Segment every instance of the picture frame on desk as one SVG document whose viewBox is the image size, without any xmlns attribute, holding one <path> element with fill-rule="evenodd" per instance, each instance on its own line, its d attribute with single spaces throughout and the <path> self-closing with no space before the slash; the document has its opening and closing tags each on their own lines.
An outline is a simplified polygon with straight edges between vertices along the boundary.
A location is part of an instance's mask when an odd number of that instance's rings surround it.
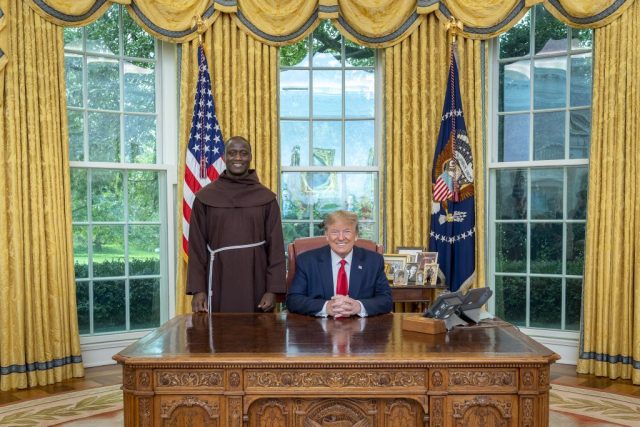
<svg viewBox="0 0 640 427">
<path fill-rule="evenodd" d="M 423 285 L 428 286 L 436 286 L 437 282 L 438 272 L 439 267 L 437 263 L 433 263 L 429 264 L 426 264 L 423 269 Z"/>
<path fill-rule="evenodd" d="M 407 279 L 407 273 L 405 269 L 397 269 L 395 272 L 393 282 L 393 286 L 405 286 L 408 284 Z"/>
<path fill-rule="evenodd" d="M 388 279 L 391 280 L 395 280 L 396 272 L 401 271 L 404 273 L 408 260 L 408 256 L 405 254 L 388 253 L 383 255 L 384 259 L 384 269 Z"/>
<path fill-rule="evenodd" d="M 424 269 L 424 267 L 428 264 L 437 264 L 438 260 L 438 252 L 421 252 L 417 255 L 417 259 L 416 262 L 418 262 L 420 267 L 420 269 Z"/>
<path fill-rule="evenodd" d="M 418 276 L 419 266 L 417 262 L 411 262 L 406 264 L 406 270 L 407 284 L 413 285 L 422 284 L 422 279 L 419 284 L 418 281 Z"/>
<path fill-rule="evenodd" d="M 400 246 L 396 248 L 396 252 L 399 254 L 406 255 L 410 256 L 408 262 L 417 262 L 417 258 L 420 253 L 424 250 L 424 248 L 418 247 L 410 247 Z"/>
</svg>

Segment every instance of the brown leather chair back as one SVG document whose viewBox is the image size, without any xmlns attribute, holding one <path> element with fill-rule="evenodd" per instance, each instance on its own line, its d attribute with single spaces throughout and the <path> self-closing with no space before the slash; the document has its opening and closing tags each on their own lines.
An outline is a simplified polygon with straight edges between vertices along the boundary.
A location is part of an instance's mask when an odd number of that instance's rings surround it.
<svg viewBox="0 0 640 427">
<path fill-rule="evenodd" d="M 325 236 L 315 236 L 317 237 L 298 238 L 288 245 L 288 265 L 286 285 L 288 291 L 295 275 L 296 265 L 296 259 L 298 255 L 307 251 L 327 245 L 329 244 Z M 355 241 L 355 246 L 359 247 L 383 254 L 384 250 L 383 246 L 377 244 L 371 240 L 365 239 L 359 239 Z"/>
</svg>

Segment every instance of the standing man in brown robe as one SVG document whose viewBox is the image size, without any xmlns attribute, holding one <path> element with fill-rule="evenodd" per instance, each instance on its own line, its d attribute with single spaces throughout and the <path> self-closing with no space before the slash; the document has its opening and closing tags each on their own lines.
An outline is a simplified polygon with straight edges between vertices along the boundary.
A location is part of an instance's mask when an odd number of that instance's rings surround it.
<svg viewBox="0 0 640 427">
<path fill-rule="evenodd" d="M 275 293 L 285 293 L 285 269 L 284 246 L 280 210 L 274 193 L 260 183 L 255 171 L 249 168 L 252 157 L 251 148 L 247 140 L 238 136 L 229 139 L 225 145 L 225 156 L 226 169 L 217 180 L 209 184 L 196 193 L 191 215 L 189 235 L 189 255 L 187 285 L 187 294 L 193 295 L 192 308 L 194 312 L 242 312 L 269 311 L 275 306 Z M 210 283 L 212 295 L 210 309 L 207 296 Z"/>
</svg>

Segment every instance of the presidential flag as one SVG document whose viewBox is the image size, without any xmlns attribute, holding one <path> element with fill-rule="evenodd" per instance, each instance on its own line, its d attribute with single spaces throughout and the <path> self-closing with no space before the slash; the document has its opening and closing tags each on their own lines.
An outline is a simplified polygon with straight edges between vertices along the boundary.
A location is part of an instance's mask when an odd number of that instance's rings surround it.
<svg viewBox="0 0 640 427">
<path fill-rule="evenodd" d="M 189 227 L 192 207 L 196 192 L 209 183 L 216 180 L 226 167 L 223 156 L 224 152 L 224 142 L 218 121 L 216 116 L 207 61 L 201 44 L 198 49 L 198 80 L 196 88 L 195 102 L 189 139 L 186 152 L 183 197 L 183 231 L 182 246 L 185 258 L 188 257 L 189 249 L 188 245 Z"/>
<path fill-rule="evenodd" d="M 472 152 L 466 130 L 459 87 L 459 79 L 456 61 L 452 46 L 448 81 L 440 128 L 432 170 L 432 183 L 433 193 L 431 215 L 431 228 L 429 242 L 429 251 L 437 252 L 441 278 L 450 291 L 456 291 L 462 286 L 470 284 L 475 272 L 475 230 L 474 187 L 474 176 Z"/>
</svg>

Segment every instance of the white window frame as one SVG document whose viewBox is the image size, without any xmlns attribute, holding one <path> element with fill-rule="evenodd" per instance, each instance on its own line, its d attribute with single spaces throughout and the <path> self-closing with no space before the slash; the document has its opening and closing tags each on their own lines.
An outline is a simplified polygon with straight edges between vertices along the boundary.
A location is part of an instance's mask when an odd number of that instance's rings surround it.
<svg viewBox="0 0 640 427">
<path fill-rule="evenodd" d="M 70 167 L 96 170 L 100 169 L 119 171 L 158 171 L 161 188 L 159 198 L 160 245 L 161 249 L 159 281 L 160 289 L 160 325 L 175 316 L 176 262 L 176 227 L 175 210 L 177 193 L 178 133 L 178 92 L 177 45 L 166 42 L 157 41 L 156 52 L 157 56 L 155 72 L 156 88 L 156 126 L 158 162 L 154 164 L 83 161 L 70 161 Z M 99 333 L 79 336 L 84 366 L 89 367 L 116 363 L 112 359 L 112 355 L 149 333 L 150 328 L 132 331 Z M 65 52 L 82 55 L 84 63 L 83 96 L 86 98 L 87 72 L 86 62 L 87 52 L 66 49 Z M 88 133 L 87 121 L 84 120 L 84 158 L 88 159 L 87 149 Z M 88 56 L 110 57 L 120 60 L 120 56 L 104 55 L 88 53 Z M 124 111 L 122 105 L 124 101 L 121 92 L 120 101 L 120 110 Z M 122 152 L 123 147 L 121 142 L 121 159 L 125 159 Z M 74 110 L 83 111 L 86 107 L 82 107 Z M 123 224 L 136 222 L 125 220 Z M 88 106 L 85 98 L 83 105 Z M 121 68 L 120 77 L 124 76 Z M 123 8 L 122 12 L 127 13 Z"/>
<path fill-rule="evenodd" d="M 498 37 L 489 42 L 488 86 L 487 107 L 489 126 L 487 130 L 487 140 L 485 181 L 489 185 L 486 197 L 487 213 L 484 228 L 488 231 L 485 250 L 487 255 L 486 282 L 495 291 L 496 262 L 496 235 L 495 231 L 496 219 L 496 176 L 495 171 L 509 169 L 539 170 L 545 168 L 562 168 L 564 176 L 563 209 L 566 217 L 567 207 L 567 167 L 589 166 L 589 159 L 572 159 L 568 157 L 570 133 L 570 112 L 577 108 L 568 104 L 562 108 L 550 108 L 542 111 L 565 111 L 565 159 L 498 162 L 499 138 L 499 69 L 500 63 Z M 522 332 L 547 346 L 561 356 L 560 363 L 577 364 L 580 331 L 573 331 L 543 328 L 519 327 Z M 521 58 L 530 60 L 530 103 L 528 111 L 530 116 L 529 137 L 530 158 L 533 159 L 534 139 L 534 86 L 533 82 L 535 59 L 551 57 L 565 57 L 567 61 L 566 97 L 570 100 L 571 80 L 571 57 L 576 54 L 594 51 L 595 45 L 590 49 L 572 49 L 563 53 L 538 54 L 532 53 Z M 565 312 L 566 279 L 585 277 L 566 274 L 566 239 L 565 232 L 567 224 L 582 223 L 586 224 L 586 220 L 556 219 L 547 222 L 563 224 L 562 259 L 562 272 L 551 276 L 561 278 L 563 283 L 561 321 L 564 328 Z M 533 275 L 528 271 L 524 273 L 510 273 L 505 276 L 523 277 L 527 279 L 527 294 L 530 287 L 529 278 Z M 526 264 L 530 264 L 530 226 L 527 226 Z M 527 219 L 513 221 L 528 224 L 546 222 L 542 220 L 532 220 L 529 205 Z M 530 30 L 530 47 L 534 51 L 535 24 L 533 18 Z M 527 178 L 527 199 L 531 204 L 531 180 Z M 489 300 L 488 308 L 490 312 L 495 313 L 495 297 Z M 526 319 L 529 320 L 530 301 L 527 297 Z M 533 7 L 529 13 L 535 13 Z M 532 276 L 541 277 L 540 273 Z M 514 61 L 515 57 L 508 60 Z"/>
<path fill-rule="evenodd" d="M 356 70 L 369 67 L 345 66 L 338 67 L 312 66 L 312 43 L 309 43 L 309 65 L 292 67 L 278 67 L 278 95 L 280 86 L 280 74 L 283 69 L 287 70 L 306 71 L 310 73 L 309 88 L 309 117 L 305 118 L 281 116 L 278 108 L 278 131 L 280 136 L 280 120 L 296 121 L 309 123 L 309 148 L 313 147 L 313 124 L 315 120 L 342 122 L 342 148 L 346 147 L 344 123 L 355 121 L 369 121 L 371 117 L 361 118 L 346 118 L 345 111 L 345 71 Z M 359 220 L 360 224 L 372 224 L 373 241 L 380 238 L 381 234 L 380 201 L 384 156 L 384 84 L 384 65 L 380 49 L 374 49 L 375 54 L 374 77 L 374 151 L 377 163 L 373 166 L 335 166 L 331 167 L 310 165 L 308 166 L 288 166 L 281 163 L 282 153 L 278 153 L 280 170 L 279 183 L 280 181 L 279 195 L 282 196 L 282 174 L 293 172 L 301 173 L 310 172 L 365 173 L 375 173 L 375 185 L 373 197 L 373 219 L 365 221 Z M 315 119 L 313 115 L 313 74 L 315 70 L 324 71 L 342 71 L 342 112 L 340 117 Z M 310 224 L 309 230 L 313 230 L 313 223 L 321 222 L 323 218 L 305 218 L 297 220 L 282 219 L 283 224 L 288 223 L 305 223 Z M 341 42 L 341 55 L 345 59 L 345 43 Z M 346 156 L 346 150 L 342 149 L 342 157 Z M 308 155 L 312 155 L 311 149 Z M 343 158 L 340 163 L 344 163 Z"/>
</svg>

